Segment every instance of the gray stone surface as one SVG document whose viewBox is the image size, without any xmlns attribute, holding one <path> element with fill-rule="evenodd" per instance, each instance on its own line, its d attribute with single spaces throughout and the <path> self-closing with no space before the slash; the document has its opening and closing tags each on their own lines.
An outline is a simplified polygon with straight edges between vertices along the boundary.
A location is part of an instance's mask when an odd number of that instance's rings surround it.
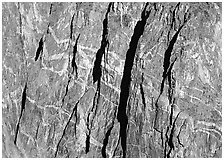
<svg viewBox="0 0 224 160">
<path fill-rule="evenodd" d="M 221 3 L 178 3 L 174 2 L 146 3 L 109 2 L 95 3 L 3 3 L 2 4 L 2 129 L 2 157 L 43 157 L 56 158 L 69 157 L 128 157 L 132 158 L 181 157 L 222 157 L 222 83 L 222 61 L 221 16 L 222 12 Z"/>
</svg>

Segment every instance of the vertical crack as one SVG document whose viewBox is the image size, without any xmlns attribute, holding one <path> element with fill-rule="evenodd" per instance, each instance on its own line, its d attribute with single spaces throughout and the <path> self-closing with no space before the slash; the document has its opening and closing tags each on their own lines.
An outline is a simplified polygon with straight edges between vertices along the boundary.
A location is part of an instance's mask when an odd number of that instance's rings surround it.
<svg viewBox="0 0 224 160">
<path fill-rule="evenodd" d="M 108 15 L 110 11 L 112 4 L 113 3 L 109 3 L 107 11 L 105 17 L 103 21 L 103 31 L 101 43 L 100 49 L 98 50 L 96 54 L 96 58 L 94 64 L 92 76 L 93 76 L 93 82 L 94 84 L 97 80 L 97 89 L 94 97 L 92 109 L 91 107 L 90 113 L 88 113 L 87 120 L 87 126 L 88 132 L 86 135 L 86 153 L 90 152 L 89 151 L 90 145 L 90 136 L 92 128 L 94 118 L 95 118 L 99 102 L 100 98 L 100 86 L 102 73 L 101 64 L 102 58 L 105 54 L 106 46 L 108 50 L 109 45 L 108 36 Z M 92 113 L 92 118 L 91 116 Z"/>
<path fill-rule="evenodd" d="M 160 133 L 162 145 L 162 148 L 164 146 L 164 142 L 163 133 L 163 129 Z"/>
<path fill-rule="evenodd" d="M 187 21 L 187 20 L 185 17 L 184 22 L 182 25 L 174 35 L 169 43 L 168 47 L 165 52 L 164 57 L 163 67 L 164 69 L 162 77 L 163 77 L 162 80 L 161 84 L 160 93 L 155 103 L 156 107 L 156 113 L 154 127 L 155 130 L 159 131 L 157 127 L 159 125 L 158 122 L 159 115 L 161 110 L 157 103 L 158 103 L 158 101 L 163 92 L 166 78 L 168 77 L 169 83 L 170 84 L 169 87 L 171 86 L 171 80 L 170 82 L 171 73 L 173 66 L 176 61 L 177 57 L 176 57 L 172 63 L 170 62 L 171 56 L 171 54 L 173 50 L 174 45 L 176 42 L 179 34 L 181 30 Z M 169 101 L 171 98 L 169 94 L 169 96 Z M 171 122 L 172 124 L 172 120 L 170 120 Z M 186 14 L 184 15 L 186 16 Z"/>
<path fill-rule="evenodd" d="M 178 143 L 183 147 L 184 147 L 184 146 L 180 140 L 180 138 L 179 138 L 183 125 L 185 125 L 186 121 L 186 118 L 180 128 L 179 132 L 177 136 Z"/>
<path fill-rule="evenodd" d="M 170 158 L 171 151 L 174 150 L 174 145 L 173 140 L 175 129 L 176 122 L 178 117 L 181 112 L 181 110 L 176 117 L 172 125 L 172 127 L 170 132 L 169 139 L 167 136 L 168 140 L 167 138 L 168 142 L 169 150 L 166 156 L 168 158 Z M 168 128 L 169 130 L 169 127 Z"/>
<path fill-rule="evenodd" d="M 169 138 L 168 136 L 168 132 L 170 127 L 168 126 L 167 125 L 165 136 L 166 139 L 164 149 L 164 158 L 168 157 L 167 156 L 166 152 L 167 148 L 167 142 Z"/>
<path fill-rule="evenodd" d="M 90 145 L 90 139 L 91 131 L 93 126 L 93 122 L 96 115 L 97 110 L 100 98 L 100 82 L 98 82 L 97 87 L 97 91 L 95 93 L 93 101 L 93 105 L 89 113 L 88 112 L 87 121 L 87 130 L 88 130 L 86 134 L 86 155 L 89 151 Z"/>
<path fill-rule="evenodd" d="M 76 39 L 75 45 L 74 45 L 72 49 L 73 49 L 73 55 L 72 62 L 70 59 L 70 49 L 69 52 L 69 59 L 68 63 L 70 66 L 70 61 L 71 61 L 72 73 L 68 72 L 68 82 L 67 82 L 65 94 L 62 99 L 62 103 L 61 108 L 64 104 L 64 102 L 68 92 L 68 89 L 72 76 L 71 74 L 74 74 L 74 72 L 76 73 L 76 77 L 78 77 L 78 73 L 77 69 L 78 69 L 75 59 L 76 59 L 77 49 L 78 42 L 80 35 L 80 33 Z M 74 15 L 76 14 L 73 14 L 70 25 L 70 41 L 72 41 L 73 35 L 73 27 Z M 69 46 L 70 47 L 72 47 L 71 43 Z"/>
<path fill-rule="evenodd" d="M 27 96 L 26 98 L 27 87 L 28 75 L 27 70 L 26 66 L 27 67 L 26 54 L 24 47 L 23 28 L 22 30 L 22 15 L 20 10 L 21 6 L 19 5 L 22 5 L 18 2 L 19 21 L 19 26 L 20 36 L 19 36 L 21 44 L 22 44 L 22 51 L 23 49 L 22 56 L 22 62 L 26 61 L 25 62 L 25 68 L 24 68 L 20 71 L 25 71 L 21 73 L 24 78 L 26 77 L 26 81 L 25 85 L 23 89 L 22 96 L 21 105 L 21 109 L 19 119 L 17 123 L 15 133 L 14 144 L 17 145 L 17 139 L 20 126 L 20 122 L 23 115 L 25 111 L 26 100 Z"/>
<path fill-rule="evenodd" d="M 76 74 L 76 77 L 78 77 L 78 75 L 77 68 L 78 70 L 77 65 L 75 60 L 76 58 L 77 48 L 78 42 L 80 35 L 81 34 L 79 34 L 76 40 L 75 44 L 73 48 L 73 56 L 71 64 L 72 62 L 71 66 L 72 64 L 72 73 L 73 75 L 75 71 Z"/>
<path fill-rule="evenodd" d="M 177 15 L 176 17 L 175 11 L 179 8 L 180 4 L 180 2 L 178 2 L 175 7 L 173 11 L 172 12 L 172 18 L 171 27 L 174 28 L 175 28 L 175 17 L 179 18 L 178 17 Z"/>
<path fill-rule="evenodd" d="M 65 134 L 67 128 L 74 114 L 77 109 L 79 102 L 82 97 L 76 102 L 76 103 L 73 109 L 68 121 L 65 127 L 64 127 L 62 135 L 58 143 L 57 144 L 55 154 L 55 158 L 57 156 L 58 150 L 61 142 Z"/>
<path fill-rule="evenodd" d="M 101 43 L 100 49 L 98 50 L 96 54 L 96 58 L 94 63 L 93 74 L 92 72 L 93 79 L 93 83 L 97 82 L 95 81 L 100 81 L 100 79 L 102 75 L 101 64 L 102 58 L 105 53 L 106 46 L 107 48 L 109 44 L 108 37 L 108 15 L 110 11 L 112 4 L 113 3 L 109 3 L 108 8 L 106 13 L 105 18 L 103 21 L 103 31 Z"/>
<path fill-rule="evenodd" d="M 49 15 L 51 15 L 52 11 L 53 3 L 52 4 L 51 2 L 50 7 Z"/>
<path fill-rule="evenodd" d="M 103 158 L 106 158 L 106 147 L 108 143 L 111 132 L 113 128 L 114 123 L 113 125 L 112 123 L 111 127 L 109 127 L 108 131 L 106 133 L 105 137 L 103 141 L 103 146 L 101 151 Z"/>
<path fill-rule="evenodd" d="M 165 50 L 164 59 L 163 67 L 164 69 L 162 77 L 163 77 L 161 85 L 160 94 L 161 95 L 162 93 L 164 88 L 164 84 L 167 77 L 168 70 L 170 66 L 170 60 L 172 51 L 175 43 L 181 30 L 184 25 L 182 25 L 175 34 L 172 38 L 166 51 Z"/>
<path fill-rule="evenodd" d="M 179 34 L 181 30 L 190 18 L 190 15 L 187 11 L 184 16 L 184 21 L 183 23 L 176 32 L 170 41 L 168 47 L 165 52 L 164 56 L 164 60 L 163 67 L 164 69 L 162 77 L 163 77 L 161 85 L 160 94 L 161 95 L 163 91 L 164 87 L 164 84 L 167 77 L 168 70 L 170 67 L 170 62 L 171 54 L 173 50 L 173 48 L 177 40 Z M 179 3 L 178 3 L 175 8 L 174 11 L 175 12 L 176 9 L 179 5 Z M 173 12 L 173 16 L 175 16 L 175 15 Z M 173 26 L 173 21 L 172 24 Z M 169 32 L 168 35 L 169 37 Z"/>
<path fill-rule="evenodd" d="M 114 126 L 114 119 L 116 116 L 117 109 L 115 109 L 114 116 L 113 121 L 112 119 L 112 124 L 111 125 L 107 131 L 105 137 L 103 141 L 103 146 L 101 151 L 103 159 L 104 158 L 106 158 L 106 149 L 109 139 L 111 132 Z"/>
<path fill-rule="evenodd" d="M 74 13 L 71 20 L 70 27 L 70 38 L 72 41 L 73 37 L 73 23 L 75 15 L 75 13 Z"/>
<path fill-rule="evenodd" d="M 170 121 L 170 125 L 172 125 L 173 109 L 175 101 L 175 97 L 173 97 L 173 93 L 175 89 L 175 80 L 171 73 L 173 65 L 175 62 L 177 58 L 177 56 L 171 65 L 169 70 L 168 71 L 168 81 L 169 85 L 168 92 L 168 96 L 169 102 L 171 105 Z"/>
<path fill-rule="evenodd" d="M 65 93 L 62 99 L 62 103 L 61 108 L 63 107 L 64 103 L 66 97 L 68 92 L 69 86 L 71 79 L 69 75 L 68 79 L 69 77 L 67 84 L 66 83 L 66 88 Z"/>
<path fill-rule="evenodd" d="M 90 147 L 90 133 L 86 133 L 86 155 L 89 151 Z"/>
<path fill-rule="evenodd" d="M 142 73 L 142 82 L 140 84 L 140 91 L 142 99 L 143 106 L 144 110 L 143 108 L 144 112 L 146 108 L 146 103 L 145 96 L 143 88 L 143 82 L 144 76 L 143 75 L 145 74 Z"/>
<path fill-rule="evenodd" d="M 41 53 L 43 53 L 43 38 L 42 36 L 39 42 L 39 45 L 36 51 L 35 61 L 37 61 Z"/>
<path fill-rule="evenodd" d="M 27 81 L 23 90 L 22 96 L 21 111 L 19 119 L 17 125 L 15 135 L 14 143 L 16 146 L 17 140 L 17 138 L 20 125 L 21 118 L 25 110 L 26 97 L 27 83 Z"/>
<path fill-rule="evenodd" d="M 20 6 L 21 7 L 19 2 L 18 1 L 18 5 L 19 19 L 19 24 L 20 36 L 18 37 L 20 37 L 23 48 L 24 51 L 24 40 L 23 35 L 22 22 L 22 15 L 20 10 Z"/>
<path fill-rule="evenodd" d="M 52 12 L 53 4 L 51 3 L 50 5 L 49 14 L 48 15 L 50 20 L 50 16 Z M 45 33 L 49 34 L 49 29 L 50 23 L 48 19 L 48 21 L 47 32 Z"/>
<path fill-rule="evenodd" d="M 39 121 L 36 131 L 35 138 L 37 141 L 39 129 L 40 125 L 40 123 Z"/>
<path fill-rule="evenodd" d="M 139 40 L 144 31 L 144 29 L 145 25 L 150 13 L 150 11 L 146 11 L 147 6 L 148 8 L 149 3 L 147 2 L 141 15 L 141 20 L 138 21 L 134 29 L 134 33 L 133 34 L 130 42 L 128 51 L 127 51 L 125 63 L 124 68 L 123 75 L 120 88 L 121 90 L 120 95 L 120 99 L 118 109 L 117 119 L 120 124 L 120 132 L 121 144 L 123 152 L 123 158 L 127 157 L 126 156 L 126 131 L 128 122 L 128 118 L 126 112 L 126 108 L 129 95 L 129 91 L 131 79 L 131 72 L 137 47 L 138 43 Z"/>
</svg>

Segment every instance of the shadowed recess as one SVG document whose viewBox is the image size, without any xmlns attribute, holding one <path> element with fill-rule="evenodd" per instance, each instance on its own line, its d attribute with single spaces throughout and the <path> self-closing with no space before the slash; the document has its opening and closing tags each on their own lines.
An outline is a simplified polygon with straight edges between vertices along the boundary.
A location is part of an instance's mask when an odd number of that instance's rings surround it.
<svg viewBox="0 0 224 160">
<path fill-rule="evenodd" d="M 96 83 L 94 82 L 99 81 L 102 75 L 101 64 L 102 58 L 105 53 L 105 50 L 106 48 L 109 44 L 108 37 L 107 39 L 108 35 L 108 15 L 110 11 L 110 9 L 112 5 L 112 3 L 109 3 L 108 8 L 106 13 L 105 18 L 103 21 L 103 31 L 101 43 L 100 49 L 98 50 L 96 54 L 96 58 L 94 63 L 93 74 L 92 72 L 93 79 L 93 83 Z"/>
<path fill-rule="evenodd" d="M 131 79 L 131 72 L 133 65 L 135 55 L 138 43 L 139 40 L 143 33 L 145 25 L 146 25 L 147 18 L 149 17 L 150 11 L 146 11 L 147 6 L 148 8 L 149 3 L 146 3 L 146 4 L 143 11 L 142 12 L 141 16 L 141 20 L 137 22 L 136 26 L 135 26 L 133 35 L 132 36 L 126 56 L 124 68 L 123 75 L 120 88 L 121 89 L 118 110 L 117 118 L 119 123 L 120 123 L 120 131 L 121 143 L 123 154 L 123 158 L 127 157 L 126 156 L 126 131 L 128 122 L 128 118 L 126 112 L 126 108 L 129 95 L 129 90 Z"/>
</svg>

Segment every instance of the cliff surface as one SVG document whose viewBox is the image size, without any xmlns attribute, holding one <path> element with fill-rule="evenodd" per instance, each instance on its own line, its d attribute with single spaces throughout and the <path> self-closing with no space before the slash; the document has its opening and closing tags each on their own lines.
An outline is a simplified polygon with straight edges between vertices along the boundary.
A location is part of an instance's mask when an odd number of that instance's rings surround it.
<svg viewBox="0 0 224 160">
<path fill-rule="evenodd" d="M 221 3 L 116 3 L 2 3 L 2 118 L 2 157 L 125 157 L 137 158 L 142 157 L 222 157 L 222 109 L 221 100 L 222 94 L 221 33 Z"/>
</svg>

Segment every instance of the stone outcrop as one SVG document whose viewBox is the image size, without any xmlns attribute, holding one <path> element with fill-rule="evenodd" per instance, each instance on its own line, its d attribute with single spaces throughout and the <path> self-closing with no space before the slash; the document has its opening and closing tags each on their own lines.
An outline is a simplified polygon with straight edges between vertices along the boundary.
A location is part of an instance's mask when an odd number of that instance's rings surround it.
<svg viewBox="0 0 224 160">
<path fill-rule="evenodd" d="M 2 4 L 2 148 L 2 157 L 46 157 L 51 158 L 80 157 L 101 157 L 108 158 L 116 157 L 139 158 L 222 157 L 222 84 L 222 61 L 221 16 L 222 12 L 221 3 L 178 3 L 174 2 L 146 3 L 135 2 L 69 3 L 6 3 Z"/>
</svg>

